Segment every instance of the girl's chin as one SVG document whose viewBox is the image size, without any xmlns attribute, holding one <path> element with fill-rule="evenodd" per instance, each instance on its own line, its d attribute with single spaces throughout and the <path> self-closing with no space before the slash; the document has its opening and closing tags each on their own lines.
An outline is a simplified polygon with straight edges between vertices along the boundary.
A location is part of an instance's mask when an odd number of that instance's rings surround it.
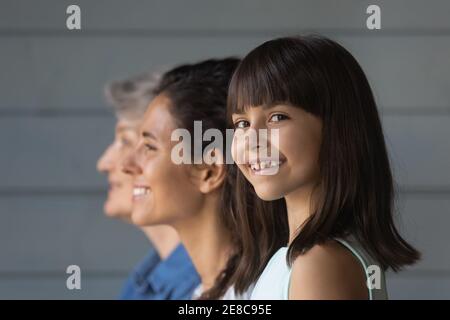
<svg viewBox="0 0 450 320">
<path fill-rule="evenodd" d="M 274 191 L 276 190 L 262 190 L 255 188 L 255 191 L 258 197 L 263 200 L 266 201 L 272 201 L 277 200 L 283 198 L 283 195 L 281 195 L 277 192 Z"/>
</svg>

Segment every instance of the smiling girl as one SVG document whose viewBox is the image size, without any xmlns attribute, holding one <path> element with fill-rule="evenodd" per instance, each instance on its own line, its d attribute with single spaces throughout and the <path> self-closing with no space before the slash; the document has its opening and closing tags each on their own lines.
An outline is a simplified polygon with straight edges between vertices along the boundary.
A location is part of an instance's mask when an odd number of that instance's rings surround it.
<svg viewBox="0 0 450 320">
<path fill-rule="evenodd" d="M 249 159 L 238 165 L 241 172 L 238 184 L 243 184 L 242 175 L 249 181 L 260 198 L 267 201 L 284 199 L 287 208 L 276 213 L 288 220 L 289 235 L 272 233 L 272 238 L 289 239 L 272 257 L 259 277 L 252 294 L 253 299 L 387 299 L 384 271 L 390 267 L 395 271 L 418 260 L 420 254 L 400 236 L 394 224 L 393 213 L 393 181 L 381 124 L 372 92 L 362 69 L 350 53 L 336 42 L 317 36 L 292 38 L 282 38 L 266 42 L 249 53 L 240 64 L 230 84 L 228 106 L 236 131 L 233 146 L 233 158 Z M 277 130 L 279 141 L 258 141 L 255 148 L 250 148 L 236 137 L 250 135 L 251 130 Z M 274 143 L 279 155 L 275 158 L 261 158 L 261 151 Z M 276 174 L 267 174 L 267 167 L 276 168 Z"/>
</svg>

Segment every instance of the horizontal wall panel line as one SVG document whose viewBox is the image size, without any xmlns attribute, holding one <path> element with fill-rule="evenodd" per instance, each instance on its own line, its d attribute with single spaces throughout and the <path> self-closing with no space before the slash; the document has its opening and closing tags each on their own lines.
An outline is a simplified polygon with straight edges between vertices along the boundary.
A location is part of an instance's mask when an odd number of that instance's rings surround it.
<svg viewBox="0 0 450 320">
<path fill-rule="evenodd" d="M 389 272 L 387 274 L 388 279 L 391 278 L 410 278 L 435 277 L 437 278 L 450 277 L 450 270 L 444 270 L 418 269 L 420 270 L 416 270 L 400 271 L 399 273 Z"/>
<path fill-rule="evenodd" d="M 0 279 L 35 278 L 57 278 L 66 277 L 70 274 L 65 273 L 65 270 L 30 271 L 0 271 Z M 398 274 L 390 271 L 386 274 L 388 278 L 408 278 L 431 277 L 450 277 L 450 270 L 442 270 L 423 269 L 417 270 L 400 271 Z M 90 271 L 84 271 L 81 267 L 81 278 L 123 278 L 127 276 L 131 270 L 117 271 L 104 270 Z"/>
<path fill-rule="evenodd" d="M 32 188 L 22 187 L 4 187 L 0 189 L 0 197 L 11 197 L 34 196 L 94 196 L 105 195 L 107 188 L 95 187 L 79 187 L 81 188 L 53 187 Z M 421 186 L 401 187 L 396 190 L 398 194 L 413 195 L 436 196 L 443 196 L 445 197 L 450 196 L 450 185 L 448 186 L 433 187 Z"/>
<path fill-rule="evenodd" d="M 113 108 L 101 107 L 93 107 L 91 108 L 65 108 L 61 109 L 51 108 L 0 108 L 0 117 L 63 117 L 93 117 L 91 116 L 99 117 L 112 116 Z"/>
<path fill-rule="evenodd" d="M 422 186 L 408 186 L 404 187 L 397 187 L 396 192 L 400 194 L 411 195 L 442 196 L 449 196 L 450 194 L 450 186 L 441 186 L 437 187 L 433 186 L 434 187 Z"/>
<path fill-rule="evenodd" d="M 408 106 L 400 107 L 379 107 L 379 112 L 380 110 L 381 115 L 385 115 L 414 116 L 425 116 L 446 115 L 450 115 L 450 105 L 447 107 L 406 107 Z"/>
<path fill-rule="evenodd" d="M 67 274 L 64 270 L 59 270 L 55 271 L 54 270 L 50 271 L 0 271 L 0 284 L 2 279 L 12 279 L 35 278 L 66 278 L 71 274 Z M 83 271 L 83 268 L 81 266 L 81 278 L 125 278 L 131 270 L 121 271 Z"/>
<path fill-rule="evenodd" d="M 50 118 L 55 117 L 111 117 L 113 109 L 106 107 L 96 107 L 64 108 L 4 108 L 0 107 L 0 117 L 13 117 L 17 118 L 24 117 L 46 117 Z M 450 106 L 448 107 L 381 107 L 379 108 L 381 115 L 417 116 L 428 116 L 443 115 L 447 116 L 450 115 Z"/>
<path fill-rule="evenodd" d="M 207 36 L 222 37 L 274 36 L 315 33 L 325 34 L 329 36 L 363 36 L 374 37 L 383 36 L 404 37 L 427 36 L 450 36 L 450 28 L 411 29 L 389 28 L 378 30 L 370 30 L 363 28 L 343 28 L 323 29 L 319 28 L 313 29 L 296 28 L 290 29 L 237 29 L 233 30 L 207 29 L 175 29 L 171 30 L 143 29 L 130 29 L 126 30 L 122 29 L 93 29 L 85 28 L 80 30 L 50 29 L 44 29 L 35 28 L 31 29 L 0 29 L 0 37 L 125 37 L 146 37 L 159 38 L 182 37 L 203 37 Z"/>
<path fill-rule="evenodd" d="M 47 196 L 51 195 L 60 196 L 94 196 L 105 195 L 108 189 L 104 188 L 92 188 L 88 187 L 84 188 L 51 187 L 39 188 L 31 188 L 22 187 L 18 188 L 0 188 L 0 197 L 9 197 L 36 196 Z"/>
</svg>

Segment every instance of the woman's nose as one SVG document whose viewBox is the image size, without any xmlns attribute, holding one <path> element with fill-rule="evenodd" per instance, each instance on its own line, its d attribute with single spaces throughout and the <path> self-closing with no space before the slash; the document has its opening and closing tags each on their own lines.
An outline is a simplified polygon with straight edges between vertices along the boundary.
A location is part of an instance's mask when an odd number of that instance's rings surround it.
<svg viewBox="0 0 450 320">
<path fill-rule="evenodd" d="M 105 173 L 111 170 L 112 170 L 113 164 L 112 150 L 112 146 L 108 146 L 108 147 L 103 153 L 100 157 L 97 162 L 97 170 L 100 172 Z"/>
<path fill-rule="evenodd" d="M 137 175 L 141 173 L 142 172 L 139 166 L 136 161 L 136 152 L 131 152 L 124 156 L 122 163 L 122 171 L 127 174 L 132 175 Z"/>
</svg>

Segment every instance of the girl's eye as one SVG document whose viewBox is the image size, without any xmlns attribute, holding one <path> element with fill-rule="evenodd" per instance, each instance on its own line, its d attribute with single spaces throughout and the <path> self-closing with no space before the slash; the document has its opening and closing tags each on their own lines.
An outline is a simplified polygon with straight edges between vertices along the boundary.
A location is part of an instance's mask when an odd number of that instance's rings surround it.
<svg viewBox="0 0 450 320">
<path fill-rule="evenodd" d="M 269 120 L 271 122 L 278 122 L 284 120 L 289 119 L 289 117 L 283 114 L 275 114 L 271 116 Z"/>
<path fill-rule="evenodd" d="M 239 120 L 234 123 L 235 128 L 244 128 L 249 126 L 249 122 L 245 120 Z"/>
</svg>

